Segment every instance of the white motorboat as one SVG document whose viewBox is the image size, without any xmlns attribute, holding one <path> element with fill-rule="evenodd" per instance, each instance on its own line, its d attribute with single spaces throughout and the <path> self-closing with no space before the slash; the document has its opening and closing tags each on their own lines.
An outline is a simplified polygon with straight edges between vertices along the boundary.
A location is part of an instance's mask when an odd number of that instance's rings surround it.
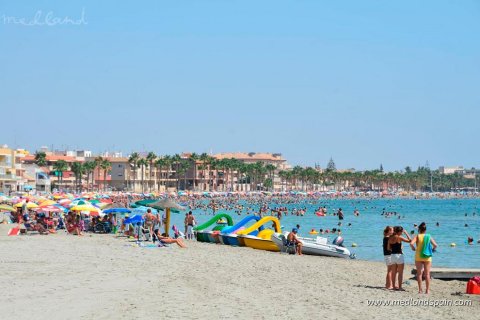
<svg viewBox="0 0 480 320">
<path fill-rule="evenodd" d="M 346 258 L 355 258 L 355 255 L 350 253 L 350 252 L 347 248 L 327 243 L 327 238 L 320 237 L 314 238 L 305 238 L 297 237 L 303 244 L 302 249 L 302 253 L 308 255 L 326 256 Z M 286 244 L 286 240 L 288 236 L 288 233 L 283 234 L 279 233 L 274 233 L 271 238 L 274 243 L 278 246 L 281 252 L 287 251 Z"/>
</svg>

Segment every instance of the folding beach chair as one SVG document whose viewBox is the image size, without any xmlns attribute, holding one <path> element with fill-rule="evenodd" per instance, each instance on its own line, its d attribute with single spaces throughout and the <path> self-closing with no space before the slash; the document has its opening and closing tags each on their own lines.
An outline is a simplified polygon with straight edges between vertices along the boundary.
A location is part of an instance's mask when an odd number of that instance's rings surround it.
<svg viewBox="0 0 480 320">
<path fill-rule="evenodd" d="M 288 240 L 285 236 L 286 235 L 281 234 L 280 237 L 282 241 L 283 246 L 282 247 L 282 251 L 280 252 L 284 253 L 295 254 L 296 250 L 296 246 L 295 242 L 292 242 Z"/>
</svg>

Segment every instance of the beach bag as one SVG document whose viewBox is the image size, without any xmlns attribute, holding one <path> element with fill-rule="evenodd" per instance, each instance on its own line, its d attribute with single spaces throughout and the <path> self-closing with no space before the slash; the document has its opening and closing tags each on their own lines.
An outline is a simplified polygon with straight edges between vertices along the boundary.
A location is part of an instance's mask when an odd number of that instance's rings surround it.
<svg viewBox="0 0 480 320">
<path fill-rule="evenodd" d="M 468 281 L 467 286 L 466 293 L 469 294 L 473 294 L 480 295 L 480 277 L 478 276 L 474 276 L 476 277 L 473 277 Z"/>
<path fill-rule="evenodd" d="M 433 253 L 433 248 L 430 237 L 431 238 L 430 234 L 425 234 L 423 241 L 423 247 L 420 252 L 420 257 L 423 258 L 428 258 L 432 257 Z"/>
<path fill-rule="evenodd" d="M 19 235 L 20 232 L 20 228 L 18 227 L 14 227 L 16 228 L 11 228 L 8 232 L 8 236 L 15 236 Z"/>
</svg>

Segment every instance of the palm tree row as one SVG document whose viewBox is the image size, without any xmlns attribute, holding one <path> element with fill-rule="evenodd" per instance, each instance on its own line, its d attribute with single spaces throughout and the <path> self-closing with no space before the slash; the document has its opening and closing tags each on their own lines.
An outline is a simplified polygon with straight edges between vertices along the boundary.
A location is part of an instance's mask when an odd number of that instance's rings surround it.
<svg viewBox="0 0 480 320">
<path fill-rule="evenodd" d="M 282 190 L 286 191 L 291 190 L 313 191 L 320 190 L 337 190 L 360 191 L 383 191 L 387 190 L 394 191 L 441 191 L 441 192 L 464 189 L 472 189 L 476 188 L 476 177 L 473 179 L 469 179 L 458 173 L 452 174 L 443 174 L 436 170 L 431 170 L 425 167 L 419 167 L 415 172 L 408 166 L 404 171 L 398 172 L 390 172 L 386 173 L 381 170 L 368 170 L 361 172 L 341 172 L 334 170 L 326 170 L 321 172 L 310 167 L 304 168 L 298 166 L 288 171 L 279 171 L 278 175 L 282 182 Z"/>
<path fill-rule="evenodd" d="M 144 158 L 140 157 L 138 153 L 132 153 L 129 158 L 130 174 L 127 173 L 128 179 L 128 189 L 144 192 L 160 191 L 170 189 L 204 191 L 236 191 L 259 190 L 273 190 L 273 183 L 276 169 L 274 165 L 265 165 L 260 162 L 247 164 L 237 159 L 216 159 L 205 153 L 200 154 L 192 153 L 187 157 L 183 157 L 178 154 L 172 155 L 156 156 L 152 151 Z M 140 185 L 137 189 L 137 180 L 140 180 Z M 148 173 L 147 181 L 145 181 L 146 173 Z"/>
<path fill-rule="evenodd" d="M 73 162 L 70 164 L 63 160 L 59 160 L 53 163 L 53 167 L 54 173 L 57 177 L 57 182 L 58 188 L 62 188 L 64 184 L 63 178 L 66 171 L 72 171 L 75 177 L 74 186 L 75 191 L 82 191 L 84 185 L 82 181 L 85 180 L 87 190 L 94 190 L 95 180 L 94 172 L 97 168 L 97 181 L 100 181 L 100 172 L 103 172 L 103 190 L 106 190 L 107 184 L 106 182 L 108 173 L 112 167 L 110 161 L 101 157 L 97 157 L 94 161 L 78 162 Z M 43 152 L 37 152 L 35 155 L 35 162 L 38 166 L 43 167 L 47 166 L 46 154 Z M 100 190 L 100 184 L 97 189 Z"/>
<path fill-rule="evenodd" d="M 396 191 L 448 191 L 464 189 L 474 189 L 477 185 L 476 179 L 469 179 L 458 173 L 452 174 L 443 174 L 437 170 L 431 170 L 426 167 L 420 167 L 416 170 L 407 167 L 400 172 L 384 172 L 382 167 L 378 170 L 368 170 L 361 172 L 337 171 L 333 163 L 323 172 L 310 167 L 304 168 L 297 166 L 290 170 L 278 170 L 275 165 L 260 162 L 246 163 L 234 158 L 216 159 L 205 153 L 199 154 L 193 153 L 187 157 L 183 157 L 178 154 L 159 156 L 152 152 L 148 153 L 146 157 L 142 157 L 136 152 L 131 154 L 128 160 L 131 170 L 127 170 L 127 189 L 145 192 L 161 191 L 170 189 L 204 191 L 245 191 L 266 190 L 273 191 L 276 184 L 276 179 L 280 180 L 281 190 L 286 191 L 292 190 L 315 191 L 322 190 L 379 191 L 387 190 Z M 83 163 L 77 162 L 70 164 L 70 170 L 75 174 L 75 190 L 82 190 L 85 181 L 87 190 L 93 190 L 95 186 L 95 180 L 99 181 L 103 171 L 103 190 L 106 190 L 108 172 L 111 168 L 111 163 L 99 156 L 92 161 L 88 161 Z M 61 160 L 53 163 L 53 168 L 57 177 L 59 186 L 63 186 L 63 172 L 69 171 L 69 164 Z M 46 155 L 42 152 L 38 152 L 35 156 L 35 163 L 40 166 L 47 166 Z M 140 173 L 140 189 L 137 190 L 137 172 Z"/>
</svg>

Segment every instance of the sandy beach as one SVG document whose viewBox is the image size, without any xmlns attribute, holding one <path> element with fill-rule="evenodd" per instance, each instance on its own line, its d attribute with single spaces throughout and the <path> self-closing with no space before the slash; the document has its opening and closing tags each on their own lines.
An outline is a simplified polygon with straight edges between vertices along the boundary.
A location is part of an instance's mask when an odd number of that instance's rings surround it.
<svg viewBox="0 0 480 320">
<path fill-rule="evenodd" d="M 187 250 L 176 247 L 163 248 L 139 248 L 127 239 L 108 235 L 87 235 L 83 237 L 70 236 L 61 231 L 57 235 L 41 236 L 36 234 L 13 237 L 6 236 L 9 225 L 0 225 L 0 286 L 2 290 L 2 302 L 0 306 L 0 319 L 142 319 L 146 318 L 173 319 L 199 318 L 204 319 L 265 319 L 274 317 L 278 319 L 317 319 L 321 317 L 340 319 L 381 319 L 399 314 L 403 318 L 476 319 L 480 308 L 480 296 L 464 296 L 465 282 L 434 280 L 430 299 L 473 299 L 473 305 L 469 307 L 434 307 L 368 306 L 367 299 L 418 299 L 416 282 L 412 279 L 405 286 L 406 292 L 390 292 L 382 289 L 385 269 L 383 263 L 307 256 L 297 256 L 189 241 Z M 411 265 L 405 270 L 405 279 L 410 277 Z"/>
</svg>

